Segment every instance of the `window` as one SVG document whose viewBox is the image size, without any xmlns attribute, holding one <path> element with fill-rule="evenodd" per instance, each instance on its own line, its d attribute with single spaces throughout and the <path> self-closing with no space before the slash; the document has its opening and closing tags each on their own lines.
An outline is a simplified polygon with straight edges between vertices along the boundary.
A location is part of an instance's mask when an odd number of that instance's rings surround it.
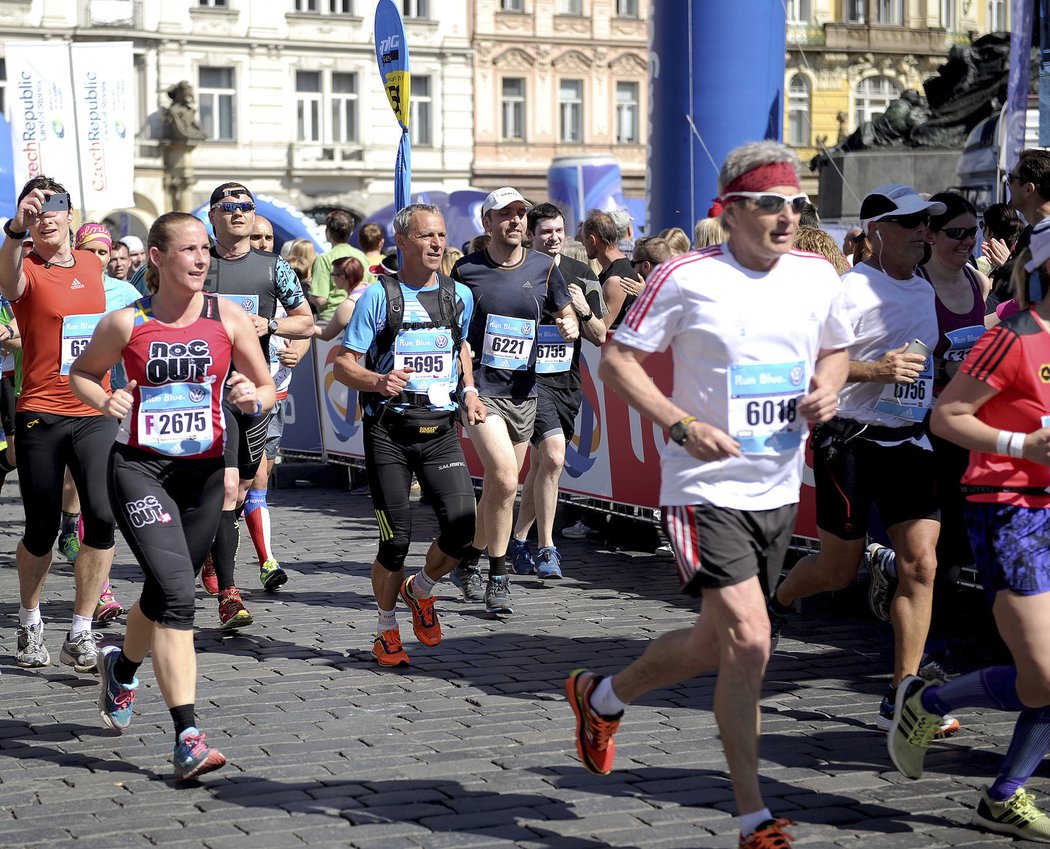
<svg viewBox="0 0 1050 849">
<path fill-rule="evenodd" d="M 865 0 L 844 0 L 844 14 L 846 23 L 857 24 L 861 24 L 865 23 Z"/>
<path fill-rule="evenodd" d="M 6 60 L 2 57 L 0 57 L 0 114 L 7 116 L 6 103 Z"/>
<path fill-rule="evenodd" d="M 430 17 L 429 12 L 429 0 L 403 0 L 402 5 L 403 18 L 419 18 L 426 19 Z"/>
<path fill-rule="evenodd" d="M 353 13 L 353 0 L 295 0 L 295 12 L 312 13 L 318 14 L 322 13 L 352 15 Z"/>
<path fill-rule="evenodd" d="M 639 84 L 635 82 L 616 82 L 616 144 L 639 144 Z"/>
<path fill-rule="evenodd" d="M 582 143 L 583 97 L 583 80 L 561 80 L 559 84 L 559 102 L 560 130 L 559 141 L 563 143 Z"/>
<path fill-rule="evenodd" d="M 557 11 L 558 14 L 580 16 L 582 15 L 582 0 L 558 0 Z"/>
<path fill-rule="evenodd" d="M 525 141 L 525 78 L 503 78 L 502 83 L 501 108 L 501 139 L 511 141 Z"/>
<path fill-rule="evenodd" d="M 233 141 L 235 124 L 234 105 L 234 72 L 232 68 L 203 67 L 199 67 L 199 83 L 198 88 L 200 119 L 201 126 L 206 138 L 213 141 Z"/>
<path fill-rule="evenodd" d="M 788 111 L 788 144 L 797 147 L 808 147 L 811 143 L 810 114 L 810 87 L 807 79 L 800 74 L 796 74 L 791 79 L 789 86 Z"/>
<path fill-rule="evenodd" d="M 1006 29 L 1006 0 L 988 0 L 988 28 L 989 32 L 1002 31 Z"/>
<path fill-rule="evenodd" d="M 638 0 L 616 0 L 616 4 L 615 15 L 618 17 L 639 18 Z"/>
<path fill-rule="evenodd" d="M 786 0 L 787 21 L 794 23 L 809 23 L 811 11 L 810 6 L 810 0 Z"/>
<path fill-rule="evenodd" d="M 940 22 L 942 27 L 950 31 L 954 31 L 956 26 L 955 7 L 955 0 L 940 0 Z"/>
<path fill-rule="evenodd" d="M 219 8 L 225 8 L 229 6 L 227 0 L 198 0 L 198 5 L 202 7 Z"/>
<path fill-rule="evenodd" d="M 357 93 L 357 73 L 333 72 L 332 77 L 332 121 L 331 138 L 333 142 L 358 142 Z"/>
<path fill-rule="evenodd" d="M 317 142 L 321 140 L 321 129 L 320 122 L 322 97 L 321 78 L 320 72 L 312 71 L 296 71 L 297 140 L 301 142 Z"/>
<path fill-rule="evenodd" d="M 884 113 L 889 104 L 894 100 L 898 98 L 901 92 L 900 87 L 892 80 L 885 77 L 869 77 L 858 83 L 856 91 L 855 120 L 856 127 Z"/>
<path fill-rule="evenodd" d="M 902 0 L 871 0 L 875 22 L 879 24 L 903 26 L 903 4 Z"/>
<path fill-rule="evenodd" d="M 500 11 L 507 12 L 524 13 L 524 0 L 500 0 Z"/>
<path fill-rule="evenodd" d="M 432 115 L 433 105 L 432 101 L 431 80 L 430 76 L 419 76 L 413 75 L 411 79 L 410 100 L 410 116 L 409 125 L 411 144 L 423 147 L 428 147 L 432 145 Z"/>
</svg>

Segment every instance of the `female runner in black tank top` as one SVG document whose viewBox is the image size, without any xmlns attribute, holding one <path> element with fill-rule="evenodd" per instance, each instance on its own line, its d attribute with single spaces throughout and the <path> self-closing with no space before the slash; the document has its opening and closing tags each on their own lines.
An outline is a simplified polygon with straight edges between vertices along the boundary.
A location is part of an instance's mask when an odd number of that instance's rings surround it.
<svg viewBox="0 0 1050 849">
<path fill-rule="evenodd" d="M 154 295 L 106 316 L 70 372 L 70 386 L 77 397 L 123 423 L 109 463 L 109 494 L 118 524 L 144 572 L 143 593 L 128 615 L 124 648 L 108 647 L 99 654 L 98 668 L 101 676 L 100 714 L 106 725 L 121 732 L 131 721 L 138 667 L 151 650 L 158 683 L 175 725 L 175 777 L 188 780 L 225 765 L 225 756 L 207 746 L 194 717 L 196 665 L 193 642 L 194 583 L 215 533 L 223 499 L 223 419 L 220 408 L 223 394 L 245 414 L 261 414 L 274 405 L 274 386 L 252 325 L 243 310 L 201 291 L 210 262 L 208 237 L 202 223 L 186 213 L 166 213 L 155 222 L 148 235 L 148 282 Z M 128 374 L 129 385 L 109 395 L 101 386 L 101 378 L 121 359 Z"/>
</svg>

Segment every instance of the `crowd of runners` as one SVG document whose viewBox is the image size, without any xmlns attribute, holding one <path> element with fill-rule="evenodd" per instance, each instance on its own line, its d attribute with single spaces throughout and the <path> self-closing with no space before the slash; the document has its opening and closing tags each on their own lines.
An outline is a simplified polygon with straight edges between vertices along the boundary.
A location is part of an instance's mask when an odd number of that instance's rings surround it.
<svg viewBox="0 0 1050 849">
<path fill-rule="evenodd" d="M 253 624 L 236 583 L 235 564 L 242 521 L 255 545 L 260 585 L 274 593 L 289 580 L 270 539 L 266 486 L 279 447 L 289 376 L 315 335 L 342 340 L 334 377 L 357 392 L 362 407 L 366 470 L 380 544 L 370 572 L 377 614 L 371 655 L 382 668 L 410 665 L 396 614 L 403 601 L 417 641 L 432 651 L 443 638 L 434 592 L 443 578 L 497 619 L 514 614 L 513 575 L 557 581 L 566 569 L 553 537 L 559 480 L 581 402 L 581 347 L 600 346 L 602 381 L 668 435 L 661 461 L 660 515 L 684 592 L 698 600 L 695 625 L 654 639 L 637 660 L 610 676 L 577 669 L 565 681 L 580 760 L 589 771 L 609 774 L 626 707 L 647 692 L 709 672 L 718 675 L 713 706 L 737 804 L 742 848 L 785 849 L 795 840 L 763 800 L 758 775 L 759 706 L 766 663 L 803 597 L 847 587 L 861 570 L 871 574 L 871 609 L 892 624 L 895 647 L 890 687 L 872 714 L 902 775 L 920 779 L 925 752 L 937 737 L 961 732 L 964 707 L 996 708 L 1019 715 L 1000 772 L 980 794 L 973 822 L 992 831 L 1050 843 L 1050 821 L 1024 787 L 1050 747 L 1050 230 L 1050 153 L 1027 149 L 1008 178 L 1009 202 L 979 213 L 964 196 L 889 183 L 868 193 L 842 251 L 822 232 L 800 184 L 798 159 L 783 145 L 761 141 L 731 151 L 720 171 L 718 202 L 691 241 L 680 229 L 636 240 L 620 213 L 591 210 L 572 239 L 557 205 L 531 202 L 511 186 L 494 190 L 482 204 L 483 241 L 456 257 L 447 244 L 442 210 L 422 202 L 399 209 L 392 222 L 397 257 L 382 257 L 382 234 L 361 234 L 368 255 L 346 244 L 352 226 L 334 214 L 327 223 L 334 251 L 317 259 L 318 282 L 273 251 L 273 233 L 243 182 L 225 182 L 211 192 L 209 222 L 175 211 L 156 219 L 143 246 L 89 222 L 73 233 L 69 194 L 60 182 L 40 176 L 25 184 L 0 246 L 0 344 L 5 352 L 0 480 L 17 468 L 26 524 L 16 554 L 20 593 L 15 663 L 29 669 L 51 664 L 39 599 L 56 549 L 75 566 L 74 616 L 61 635 L 60 663 L 100 677 L 98 710 L 105 725 L 120 732 L 132 722 L 140 668 L 147 655 L 173 722 L 175 777 L 191 780 L 226 763 L 197 725 L 193 634 L 198 583 L 218 601 L 217 627 L 232 631 Z M 947 677 L 927 662 L 958 571 L 976 568 L 1013 664 Z M 812 445 L 820 551 L 783 569 L 795 526 L 807 441 Z M 422 562 L 408 569 L 415 479 L 440 529 Z M 110 586 L 116 526 L 143 573 L 138 586 Z M 674 358 L 673 392 L 665 397 L 645 368 L 648 356 L 665 350 Z M 485 469 L 478 500 L 464 458 L 461 437 L 468 436 Z M 97 626 L 127 613 L 123 639 L 100 650 Z M 519 497 L 519 477 L 530 451 L 529 471 Z"/>
</svg>

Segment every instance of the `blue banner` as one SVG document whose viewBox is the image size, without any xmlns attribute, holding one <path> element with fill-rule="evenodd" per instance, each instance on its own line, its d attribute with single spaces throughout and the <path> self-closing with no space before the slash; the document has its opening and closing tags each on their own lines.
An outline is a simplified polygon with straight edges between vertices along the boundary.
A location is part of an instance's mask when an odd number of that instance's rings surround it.
<svg viewBox="0 0 1050 849">
<path fill-rule="evenodd" d="M 411 77 L 407 39 L 401 14 L 393 0 L 379 0 L 375 14 L 374 33 L 377 62 L 388 100 L 402 130 L 395 166 L 395 212 L 409 203 L 411 179 L 411 148 L 409 134 Z"/>
<path fill-rule="evenodd" d="M 1033 38 L 1033 0 L 1011 0 L 1011 28 L 1010 61 L 1006 115 L 1006 135 L 1001 164 L 1005 173 L 1014 168 L 1024 144 L 1030 78 L 1030 54 Z"/>
<path fill-rule="evenodd" d="M 292 454 L 303 454 L 321 456 L 323 452 L 317 388 L 316 365 L 316 344 L 311 344 L 307 352 L 293 370 L 287 398 L 283 402 L 285 413 L 285 424 L 280 448 L 285 452 Z"/>
</svg>

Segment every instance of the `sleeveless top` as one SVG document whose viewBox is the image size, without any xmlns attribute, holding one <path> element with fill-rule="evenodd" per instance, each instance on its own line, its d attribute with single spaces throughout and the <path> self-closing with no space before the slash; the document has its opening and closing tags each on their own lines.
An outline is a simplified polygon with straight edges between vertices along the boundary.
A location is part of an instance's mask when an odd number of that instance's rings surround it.
<svg viewBox="0 0 1050 849">
<path fill-rule="evenodd" d="M 961 362 L 976 342 L 985 332 L 984 320 L 985 316 L 984 303 L 978 279 L 975 273 L 965 265 L 963 270 L 973 292 L 973 304 L 968 312 L 961 314 L 953 312 L 942 303 L 938 295 L 935 299 L 935 304 L 938 327 L 937 343 L 933 354 L 935 363 L 934 390 L 936 395 L 950 381 L 943 365 L 948 362 Z M 917 270 L 919 276 L 932 283 L 925 268 L 920 266 Z"/>
<path fill-rule="evenodd" d="M 221 321 L 216 296 L 206 294 L 199 319 L 186 327 L 175 328 L 152 318 L 151 297 L 144 298 L 134 304 L 134 327 L 121 357 L 129 381 L 138 381 L 133 393 L 134 403 L 121 425 L 116 441 L 156 454 L 179 458 L 208 458 L 222 456 L 225 440 L 223 409 L 224 382 L 231 364 L 232 344 Z"/>
</svg>

